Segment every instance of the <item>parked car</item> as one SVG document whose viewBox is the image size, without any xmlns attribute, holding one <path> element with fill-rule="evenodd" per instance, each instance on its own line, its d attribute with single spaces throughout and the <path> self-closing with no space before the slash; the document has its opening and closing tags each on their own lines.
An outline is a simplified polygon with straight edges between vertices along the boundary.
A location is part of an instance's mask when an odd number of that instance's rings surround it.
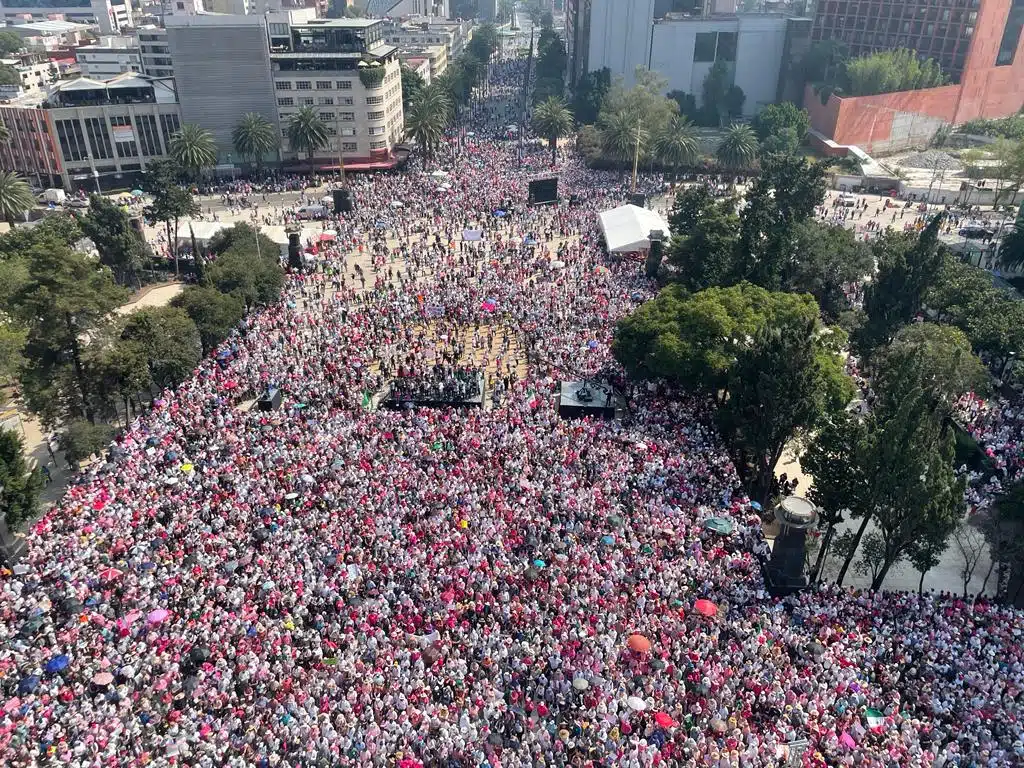
<svg viewBox="0 0 1024 768">
<path fill-rule="evenodd" d="M 301 220 L 324 219 L 328 214 L 328 209 L 323 205 L 304 205 L 296 209 L 296 217 Z"/>
<path fill-rule="evenodd" d="M 962 237 L 969 239 L 981 239 L 994 235 L 994 231 L 986 227 L 979 225 L 966 225 L 959 230 L 958 234 Z"/>
</svg>

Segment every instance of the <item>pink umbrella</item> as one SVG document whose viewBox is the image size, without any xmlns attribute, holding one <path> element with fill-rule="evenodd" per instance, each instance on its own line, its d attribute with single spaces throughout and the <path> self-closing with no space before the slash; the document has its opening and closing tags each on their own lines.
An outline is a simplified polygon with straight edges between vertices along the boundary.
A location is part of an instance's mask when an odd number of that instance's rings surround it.
<svg viewBox="0 0 1024 768">
<path fill-rule="evenodd" d="M 113 567 L 109 567 L 99 571 L 99 576 L 101 580 L 106 582 L 115 580 L 122 575 L 123 572 Z"/>
<path fill-rule="evenodd" d="M 3 711 L 8 714 L 13 712 L 18 709 L 21 705 L 21 701 L 19 697 L 14 697 L 6 702 Z"/>
<path fill-rule="evenodd" d="M 151 624 L 158 624 L 165 620 L 171 613 L 165 609 L 156 609 L 148 614 L 147 618 L 147 622 Z"/>
<path fill-rule="evenodd" d="M 92 682 L 98 686 L 106 686 L 113 682 L 113 675 L 108 672 L 100 672 L 93 676 Z"/>
</svg>

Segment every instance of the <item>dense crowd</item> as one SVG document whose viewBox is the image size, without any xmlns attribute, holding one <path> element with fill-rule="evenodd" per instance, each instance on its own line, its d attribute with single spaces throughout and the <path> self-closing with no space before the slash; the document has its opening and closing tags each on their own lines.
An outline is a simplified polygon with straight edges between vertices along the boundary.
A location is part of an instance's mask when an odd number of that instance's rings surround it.
<svg viewBox="0 0 1024 768">
<path fill-rule="evenodd" d="M 625 199 L 618 175 L 589 172 L 562 158 L 562 195 L 577 194 L 578 204 L 525 209 L 526 176 L 545 167 L 548 151 L 527 149 L 522 168 L 513 145 L 469 137 L 457 156 L 446 191 L 426 172 L 378 176 L 355 181 L 356 212 L 331 222 L 338 235 L 309 274 L 293 274 L 280 304 L 247 317 L 241 329 L 176 392 L 166 392 L 28 534 L 24 564 L 0 577 L 0 764 L 7 766 L 439 766 L 716 766 L 1018 766 L 1024 763 L 1022 615 L 1006 608 L 939 595 L 873 594 L 827 587 L 780 602 L 765 594 L 757 560 L 766 552 L 759 524 L 709 418 L 710 405 L 654 386 L 627 386 L 628 410 L 622 421 L 562 420 L 554 396 L 560 382 L 609 369 L 613 323 L 653 294 L 639 261 L 605 256 L 595 213 Z M 494 408 L 369 410 L 364 402 L 400 364 L 427 371 L 439 361 L 425 325 L 465 329 L 470 347 L 502 371 L 504 395 Z M 513 116 L 499 98 L 521 75 L 511 65 L 495 71 L 495 100 L 474 107 L 483 137 Z M 268 413 L 243 407 L 240 394 L 271 386 L 286 393 L 282 409 Z M 525 361 L 498 360 L 511 337 L 522 338 Z M 649 177 L 644 191 L 657 193 L 662 180 Z"/>
</svg>

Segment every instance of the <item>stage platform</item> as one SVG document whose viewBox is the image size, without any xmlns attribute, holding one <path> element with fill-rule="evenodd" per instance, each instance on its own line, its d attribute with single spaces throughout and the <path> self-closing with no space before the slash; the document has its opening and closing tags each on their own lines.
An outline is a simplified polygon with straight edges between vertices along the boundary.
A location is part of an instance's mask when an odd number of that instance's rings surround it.
<svg viewBox="0 0 1024 768">
<path fill-rule="evenodd" d="M 477 374 L 479 389 L 479 394 L 473 397 L 461 400 L 449 400 L 433 397 L 409 397 L 395 394 L 394 378 L 387 385 L 380 401 L 380 407 L 392 410 L 397 410 L 416 407 L 439 408 L 483 408 L 486 392 L 486 378 L 481 370 Z"/>
<path fill-rule="evenodd" d="M 616 393 L 610 383 L 605 380 L 589 380 L 585 381 L 561 381 L 559 405 L 559 415 L 565 418 L 579 418 L 590 416 L 608 419 L 614 418 L 617 409 L 625 406 L 625 399 Z"/>
</svg>

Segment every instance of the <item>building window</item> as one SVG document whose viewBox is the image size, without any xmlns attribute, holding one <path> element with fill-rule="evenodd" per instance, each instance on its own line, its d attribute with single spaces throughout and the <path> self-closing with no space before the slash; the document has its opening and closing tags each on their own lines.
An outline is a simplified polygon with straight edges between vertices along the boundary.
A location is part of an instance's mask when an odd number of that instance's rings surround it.
<svg viewBox="0 0 1024 768">
<path fill-rule="evenodd" d="M 143 156 L 148 157 L 160 156 L 162 153 L 159 141 L 155 118 L 151 115 L 135 115 L 135 121 L 137 136 Z"/>
<path fill-rule="evenodd" d="M 311 90 L 312 85 L 310 81 L 296 81 L 296 90 Z"/>
<path fill-rule="evenodd" d="M 113 159 L 113 151 L 107 129 L 106 121 L 101 118 L 86 118 L 84 122 L 86 126 L 86 133 L 88 137 L 91 153 L 94 159 Z"/>
<path fill-rule="evenodd" d="M 294 98 L 290 97 L 282 97 L 277 99 L 278 107 L 289 107 L 294 106 Z"/>
<path fill-rule="evenodd" d="M 180 129 L 179 120 L 177 114 L 162 114 L 160 117 L 162 138 L 165 146 L 170 147 L 170 137 Z"/>
<path fill-rule="evenodd" d="M 358 151 L 358 144 L 355 142 L 343 142 L 342 147 L 342 152 L 354 152 Z"/>
<path fill-rule="evenodd" d="M 366 117 L 370 120 L 380 120 L 384 119 L 385 115 L 384 111 L 376 111 L 372 112 L 368 112 Z"/>
<path fill-rule="evenodd" d="M 334 106 L 334 101 L 333 97 L 319 97 L 319 104 L 323 106 Z"/>
<path fill-rule="evenodd" d="M 387 144 L 386 140 L 378 140 L 370 142 L 370 149 L 381 149 L 386 148 Z"/>
<path fill-rule="evenodd" d="M 996 66 L 1005 66 L 1013 63 L 1024 23 L 1024 0 L 1013 0 L 996 60 Z"/>
<path fill-rule="evenodd" d="M 354 121 L 355 117 L 354 113 L 350 112 L 341 112 L 339 115 L 339 119 L 343 121 Z"/>
<path fill-rule="evenodd" d="M 366 97 L 366 106 L 373 106 L 383 104 L 383 96 L 372 96 L 370 97 Z"/>
<path fill-rule="evenodd" d="M 56 125 L 57 134 L 63 157 L 65 162 L 78 162 L 86 159 L 88 155 L 79 120 L 57 120 Z"/>
<path fill-rule="evenodd" d="M 709 63 L 714 61 L 717 38 L 717 33 L 713 32 L 707 33 L 696 33 L 696 36 L 693 59 L 694 63 Z"/>
<path fill-rule="evenodd" d="M 314 97 L 304 97 L 299 99 L 300 106 L 313 106 L 314 102 Z"/>
<path fill-rule="evenodd" d="M 376 136 L 385 135 L 387 129 L 383 126 L 372 126 L 368 128 L 368 134 L 371 136 Z"/>
<path fill-rule="evenodd" d="M 337 136 L 337 129 L 333 126 L 327 126 L 326 129 L 329 136 Z"/>
<path fill-rule="evenodd" d="M 272 23 L 268 25 L 270 34 L 271 35 L 277 37 L 285 37 L 289 36 L 289 25 L 281 23 Z"/>
<path fill-rule="evenodd" d="M 292 81 L 276 81 L 275 86 L 277 90 L 292 90 Z"/>
<path fill-rule="evenodd" d="M 348 90 L 352 89 L 352 80 L 340 80 L 336 81 L 337 89 Z"/>
<path fill-rule="evenodd" d="M 338 102 L 339 106 L 353 106 L 354 101 L 352 97 L 339 97 Z"/>
<path fill-rule="evenodd" d="M 334 112 L 320 112 L 319 117 L 321 121 L 334 121 Z"/>
<path fill-rule="evenodd" d="M 317 90 L 329 90 L 333 87 L 331 81 L 316 81 L 315 85 Z"/>
<path fill-rule="evenodd" d="M 715 61 L 735 62 L 736 58 L 737 36 L 736 32 L 719 32 L 717 36 L 717 45 L 715 57 Z"/>
</svg>

